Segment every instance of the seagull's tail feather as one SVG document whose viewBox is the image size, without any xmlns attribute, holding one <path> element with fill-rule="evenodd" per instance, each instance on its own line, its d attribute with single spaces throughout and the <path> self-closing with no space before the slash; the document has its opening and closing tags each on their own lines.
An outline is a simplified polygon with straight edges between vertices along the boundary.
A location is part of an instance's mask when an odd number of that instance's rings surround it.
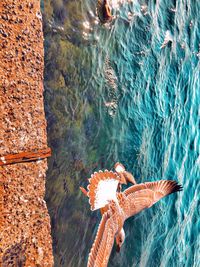
<svg viewBox="0 0 200 267">
<path fill-rule="evenodd" d="M 117 174 L 117 173 L 111 171 L 105 170 L 104 172 L 100 171 L 93 174 L 92 174 L 90 179 L 87 180 L 89 180 L 89 184 L 87 187 L 88 190 L 87 195 L 89 198 L 89 202 L 91 206 L 91 210 L 94 210 L 105 207 L 105 205 L 107 205 L 110 200 L 117 200 L 116 195 L 117 188 L 120 180 L 120 178 Z"/>
</svg>

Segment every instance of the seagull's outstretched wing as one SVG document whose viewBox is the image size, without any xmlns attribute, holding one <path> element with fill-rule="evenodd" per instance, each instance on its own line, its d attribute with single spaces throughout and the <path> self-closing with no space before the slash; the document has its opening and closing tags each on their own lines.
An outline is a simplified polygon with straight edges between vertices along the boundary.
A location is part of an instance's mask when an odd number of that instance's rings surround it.
<svg viewBox="0 0 200 267">
<path fill-rule="evenodd" d="M 116 218 L 116 214 L 113 214 L 109 209 L 109 211 L 103 214 L 98 230 L 96 236 L 95 240 L 93 244 L 90 252 L 89 255 L 87 267 L 106 267 L 111 253 L 114 241 L 115 235 L 118 229 L 117 219 Z"/>
<path fill-rule="evenodd" d="M 182 186 L 177 183 L 176 181 L 166 180 L 160 180 L 162 181 L 153 182 L 149 182 L 136 185 L 130 187 L 122 193 L 126 196 L 125 197 L 124 209 L 126 216 L 126 218 L 130 217 L 138 213 L 144 209 L 151 207 L 154 204 L 162 198 L 172 193 L 182 190 Z"/>
</svg>

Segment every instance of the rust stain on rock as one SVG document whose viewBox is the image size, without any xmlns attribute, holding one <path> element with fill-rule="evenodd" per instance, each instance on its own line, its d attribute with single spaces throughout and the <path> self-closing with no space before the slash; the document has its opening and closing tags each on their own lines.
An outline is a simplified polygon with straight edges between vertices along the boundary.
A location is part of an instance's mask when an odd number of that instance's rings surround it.
<svg viewBox="0 0 200 267">
<path fill-rule="evenodd" d="M 11 154 L 15 154 L 27 151 L 33 151 L 47 148 L 46 123 L 43 102 L 43 70 L 44 66 L 43 49 L 43 40 L 42 25 L 39 0 L 30 1 L 24 0 L 5 0 L 0 2 L 0 111 L 0 156 Z M 53 266 L 52 243 L 50 232 L 50 221 L 44 197 L 45 191 L 45 181 L 47 165 L 47 160 L 43 159 L 32 162 L 18 163 L 12 165 L 0 166 L 0 266 Z"/>
</svg>

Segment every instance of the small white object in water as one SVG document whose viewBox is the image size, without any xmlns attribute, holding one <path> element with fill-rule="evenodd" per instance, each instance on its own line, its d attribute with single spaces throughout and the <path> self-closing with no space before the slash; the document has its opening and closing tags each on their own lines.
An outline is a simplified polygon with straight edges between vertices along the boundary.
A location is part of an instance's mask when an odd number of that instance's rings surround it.
<svg viewBox="0 0 200 267">
<path fill-rule="evenodd" d="M 131 3 L 132 2 L 134 1 L 132 0 L 127 0 L 129 1 L 125 0 L 109 0 L 109 4 L 112 8 L 117 9 L 119 9 L 120 5 L 122 5 L 126 3 L 127 2 Z"/>
<path fill-rule="evenodd" d="M 99 22 L 99 20 L 95 19 L 94 21 L 94 25 L 95 23 L 97 25 Z"/>
<path fill-rule="evenodd" d="M 90 25 L 88 21 L 87 21 L 83 22 L 83 24 L 84 28 L 89 29 L 90 29 Z"/>
<path fill-rule="evenodd" d="M 181 46 L 182 49 L 186 49 L 184 48 L 186 47 L 184 43 L 182 43 Z"/>
<path fill-rule="evenodd" d="M 88 37 L 88 33 L 84 32 L 83 31 L 83 35 L 84 37 Z"/>
<path fill-rule="evenodd" d="M 120 1 L 116 0 L 110 0 L 109 3 L 110 7 L 115 9 L 119 8 L 119 5 Z"/>
<path fill-rule="evenodd" d="M 147 15 L 148 11 L 147 13 L 148 8 L 147 10 L 147 5 L 141 5 L 141 12 L 145 15 Z"/>
<path fill-rule="evenodd" d="M 94 13 L 90 10 L 89 13 L 91 16 L 91 17 L 95 17 Z"/>
<path fill-rule="evenodd" d="M 133 13 L 129 12 L 128 13 L 128 19 L 131 20 L 132 20 L 132 19 L 134 15 Z"/>
<path fill-rule="evenodd" d="M 175 8 L 171 8 L 170 10 L 175 13 L 177 12 L 177 9 Z"/>
<path fill-rule="evenodd" d="M 170 31 L 168 29 L 165 34 L 164 42 L 162 44 L 160 48 L 162 49 L 162 48 L 166 47 L 168 43 L 173 41 L 173 38 Z"/>
<path fill-rule="evenodd" d="M 112 107 L 116 108 L 117 107 L 117 103 L 113 101 L 111 102 L 105 102 L 105 106 L 108 107 Z"/>
</svg>

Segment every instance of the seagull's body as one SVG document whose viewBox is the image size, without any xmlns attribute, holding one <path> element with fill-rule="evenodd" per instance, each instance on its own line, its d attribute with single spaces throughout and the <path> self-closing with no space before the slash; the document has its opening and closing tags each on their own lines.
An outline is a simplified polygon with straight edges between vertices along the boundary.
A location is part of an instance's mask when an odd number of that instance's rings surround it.
<svg viewBox="0 0 200 267">
<path fill-rule="evenodd" d="M 125 220 L 133 216 L 143 210 L 150 207 L 162 198 L 174 192 L 182 190 L 182 187 L 176 183 L 178 182 L 168 180 L 164 180 L 139 184 L 134 185 L 122 192 L 116 192 L 121 179 L 116 172 L 107 171 L 94 173 L 89 180 L 88 191 L 85 190 L 85 194 L 89 197 L 89 202 L 91 206 L 91 210 L 103 209 L 101 222 L 98 229 L 97 234 L 89 255 L 87 267 L 105 267 L 107 266 L 110 255 L 115 239 L 119 250 L 125 239 L 125 233 L 123 227 Z"/>
</svg>

